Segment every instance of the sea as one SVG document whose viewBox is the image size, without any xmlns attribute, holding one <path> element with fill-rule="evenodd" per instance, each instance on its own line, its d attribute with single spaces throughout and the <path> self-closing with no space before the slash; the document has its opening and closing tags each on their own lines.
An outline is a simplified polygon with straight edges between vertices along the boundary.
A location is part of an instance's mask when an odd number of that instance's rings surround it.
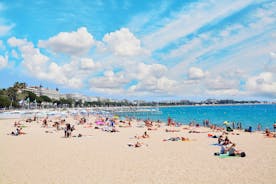
<svg viewBox="0 0 276 184">
<path fill-rule="evenodd" d="M 256 105 L 226 105 L 204 106 L 180 106 L 164 107 L 160 107 L 156 110 L 151 110 L 144 112 L 127 112 L 117 113 L 121 116 L 136 117 L 134 118 L 141 119 L 159 120 L 167 123 L 168 116 L 169 117 L 178 123 L 184 124 L 188 124 L 192 122 L 202 125 L 204 120 L 209 120 L 209 122 L 218 126 L 222 126 L 225 121 L 238 123 L 242 123 L 242 128 L 248 128 L 250 125 L 255 131 L 259 123 L 262 129 L 268 128 L 272 130 L 273 128 L 273 124 L 276 123 L 276 104 L 260 104 Z"/>
<path fill-rule="evenodd" d="M 268 128 L 273 131 L 273 124 L 276 123 L 276 104 L 260 104 L 252 105 L 246 104 L 248 105 L 215 105 L 193 106 L 177 106 L 149 108 L 143 107 L 138 108 L 138 110 L 124 111 L 105 111 L 105 109 L 97 109 L 89 108 L 91 109 L 84 108 L 61 110 L 52 110 L 48 109 L 40 110 L 23 110 L 4 112 L 0 112 L 0 119 L 13 118 L 24 118 L 38 116 L 36 117 L 56 116 L 56 115 L 60 116 L 65 117 L 69 114 L 74 115 L 83 115 L 99 113 L 104 116 L 108 116 L 111 117 L 115 115 L 119 116 L 121 120 L 125 119 L 127 117 L 131 117 L 136 119 L 147 120 L 147 119 L 155 121 L 159 120 L 166 123 L 169 116 L 174 122 L 182 124 L 189 124 L 192 122 L 196 124 L 202 125 L 204 120 L 209 120 L 210 123 L 219 126 L 223 126 L 224 121 L 239 123 L 241 123 L 243 129 L 251 126 L 254 131 L 260 123 L 262 130 Z"/>
</svg>

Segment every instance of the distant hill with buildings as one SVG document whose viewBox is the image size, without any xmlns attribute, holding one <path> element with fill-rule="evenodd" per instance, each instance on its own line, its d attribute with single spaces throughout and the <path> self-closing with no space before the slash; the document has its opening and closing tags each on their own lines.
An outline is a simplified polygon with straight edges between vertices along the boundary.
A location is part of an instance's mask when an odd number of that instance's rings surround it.
<svg viewBox="0 0 276 184">
<path fill-rule="evenodd" d="M 97 97 L 92 97 L 76 93 L 68 94 L 61 94 L 58 88 L 52 89 L 46 88 L 42 86 L 29 86 L 25 83 L 16 82 L 13 86 L 6 89 L 0 89 L 0 108 L 36 108 L 59 107 L 81 107 L 104 106 L 157 106 L 155 105 L 162 106 L 189 105 L 208 105 L 231 104 L 252 104 L 269 103 L 267 102 L 262 102 L 254 100 L 252 101 L 237 101 L 229 99 L 220 100 L 214 99 L 208 99 L 200 102 L 196 102 L 188 100 L 184 100 L 158 101 L 159 102 L 154 101 L 148 102 L 149 101 L 138 100 L 130 101 L 126 99 L 121 100 L 117 100 L 105 98 Z"/>
</svg>

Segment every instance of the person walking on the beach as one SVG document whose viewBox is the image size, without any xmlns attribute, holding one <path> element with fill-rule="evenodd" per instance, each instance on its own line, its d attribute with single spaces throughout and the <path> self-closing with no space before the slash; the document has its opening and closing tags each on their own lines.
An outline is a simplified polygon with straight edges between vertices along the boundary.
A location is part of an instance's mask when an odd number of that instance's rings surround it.
<svg viewBox="0 0 276 184">
<path fill-rule="evenodd" d="M 168 119 L 168 124 L 166 125 L 170 126 L 172 122 L 172 120 L 169 116 Z"/>
</svg>

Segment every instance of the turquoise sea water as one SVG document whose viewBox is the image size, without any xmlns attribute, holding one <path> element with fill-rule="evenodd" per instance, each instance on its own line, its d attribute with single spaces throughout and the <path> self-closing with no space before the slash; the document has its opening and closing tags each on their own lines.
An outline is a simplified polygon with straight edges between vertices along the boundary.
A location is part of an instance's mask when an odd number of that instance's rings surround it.
<svg viewBox="0 0 276 184">
<path fill-rule="evenodd" d="M 207 119 L 213 124 L 222 125 L 224 121 L 237 122 L 241 122 L 243 128 L 248 128 L 248 126 L 252 126 L 254 130 L 260 122 L 262 129 L 267 128 L 273 129 L 273 125 L 276 120 L 276 104 L 271 105 L 238 105 L 216 106 L 187 106 L 165 107 L 159 107 L 159 111 L 162 113 L 137 112 L 133 113 L 119 113 L 123 116 L 128 116 L 135 117 L 141 119 L 162 120 L 160 121 L 167 122 L 167 117 L 171 117 L 175 122 L 178 122 L 184 124 L 189 124 L 192 120 L 202 125 L 202 121 Z"/>
</svg>

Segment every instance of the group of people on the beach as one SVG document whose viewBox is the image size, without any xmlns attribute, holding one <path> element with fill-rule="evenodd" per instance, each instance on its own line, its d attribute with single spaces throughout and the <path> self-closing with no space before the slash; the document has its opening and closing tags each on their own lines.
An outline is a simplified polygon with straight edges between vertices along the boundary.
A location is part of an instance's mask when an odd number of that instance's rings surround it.
<svg viewBox="0 0 276 184">
<path fill-rule="evenodd" d="M 229 140 L 228 136 L 227 135 L 228 133 L 227 132 L 223 132 L 218 138 L 218 143 L 217 143 L 220 147 L 220 152 L 216 152 L 215 155 L 219 155 L 223 154 L 226 155 L 224 154 L 231 156 L 237 156 L 244 157 L 246 156 L 245 152 L 241 151 L 236 149 L 236 144 Z"/>
<path fill-rule="evenodd" d="M 145 132 L 141 135 L 135 135 L 134 138 L 138 140 L 133 143 L 129 143 L 128 146 L 138 148 L 143 146 L 147 146 L 149 145 L 141 141 L 150 138 L 148 131 L 154 131 L 159 129 L 161 126 L 167 126 L 162 129 L 168 133 L 175 133 L 182 132 L 187 129 L 188 133 L 198 133 L 217 132 L 221 132 L 220 136 L 211 136 L 218 139 L 218 144 L 220 147 L 220 151 L 215 155 L 227 154 L 230 156 L 239 156 L 244 157 L 245 153 L 236 149 L 236 144 L 229 140 L 228 133 L 232 132 L 236 128 L 241 128 L 241 123 L 238 123 L 236 127 L 232 122 L 232 128 L 228 129 L 229 124 L 225 127 L 212 124 L 209 120 L 204 120 L 202 124 L 204 128 L 210 128 L 210 130 L 203 132 L 198 129 L 201 125 L 194 121 L 190 122 L 188 128 L 187 126 L 183 127 L 183 125 L 175 122 L 169 116 L 167 123 L 165 124 L 160 121 L 152 121 L 148 120 L 136 122 L 136 127 L 144 128 Z M 84 135 L 80 133 L 76 136 L 71 134 L 76 130 L 75 126 L 83 126 L 83 128 L 92 128 L 101 130 L 105 132 L 119 132 L 118 128 L 129 128 L 133 127 L 131 118 L 127 118 L 124 121 L 117 118 L 113 118 L 101 116 L 96 116 L 96 120 L 92 122 L 84 117 L 78 116 L 74 116 L 74 123 L 67 123 L 65 118 L 49 119 L 49 117 L 46 117 L 39 120 L 37 117 L 29 118 L 24 122 L 29 123 L 35 122 L 40 123 L 42 128 L 55 128 L 55 131 L 45 131 L 46 133 L 50 133 L 57 132 L 63 129 L 65 138 L 76 137 L 83 137 Z M 16 130 L 11 132 L 11 135 L 17 136 L 20 135 L 24 135 L 23 128 L 25 126 L 21 121 L 17 121 L 13 124 Z M 183 136 L 175 136 L 163 139 L 163 141 L 190 141 L 190 138 Z M 264 133 L 268 137 L 276 137 L 275 133 L 272 132 L 267 128 Z M 245 131 L 252 132 L 252 127 L 248 129 L 249 130 L 245 129 Z M 274 125 L 274 132 L 276 129 L 276 122 Z"/>
</svg>

